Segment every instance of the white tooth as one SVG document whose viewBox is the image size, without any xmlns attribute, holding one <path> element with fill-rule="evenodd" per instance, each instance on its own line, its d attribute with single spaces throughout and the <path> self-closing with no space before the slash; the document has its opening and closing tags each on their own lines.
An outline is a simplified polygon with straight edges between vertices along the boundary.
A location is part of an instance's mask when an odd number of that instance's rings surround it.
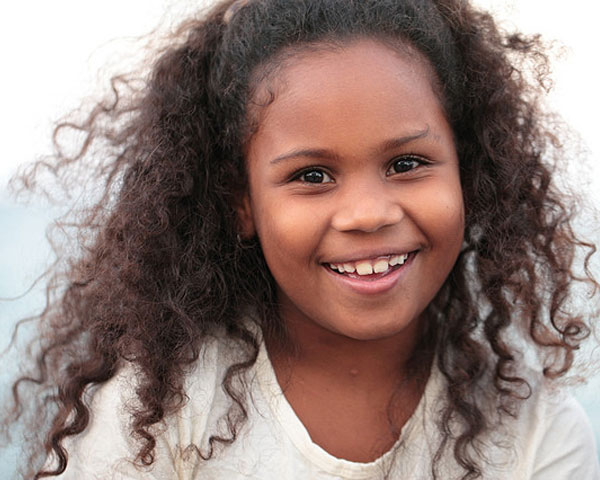
<svg viewBox="0 0 600 480">
<path fill-rule="evenodd" d="M 338 268 L 337 265 L 333 264 L 329 264 L 329 265 L 332 270 L 336 270 L 337 272 Z"/>
<path fill-rule="evenodd" d="M 356 272 L 355 271 L 355 269 L 353 265 L 351 264 L 345 263 L 347 264 L 343 264 L 343 265 L 345 272 L 352 273 Z"/>
<path fill-rule="evenodd" d="M 400 265 L 404 264 L 408 257 L 408 254 L 403 254 L 405 255 L 401 255 L 399 259 L 399 263 Z"/>
<path fill-rule="evenodd" d="M 344 265 L 343 264 L 340 264 L 336 265 L 336 267 L 340 273 L 344 273 L 345 271 Z"/>
<path fill-rule="evenodd" d="M 401 256 L 397 255 L 390 257 L 390 259 L 389 264 L 392 266 L 398 265 L 399 264 L 401 260 Z"/>
<path fill-rule="evenodd" d="M 356 264 L 356 273 L 358 273 L 358 275 L 369 275 L 373 273 L 373 268 L 371 264 L 367 262 L 363 262 Z"/>
<path fill-rule="evenodd" d="M 386 260 L 378 260 L 373 267 L 374 274 L 375 273 L 382 273 L 388 270 L 389 266 L 388 261 Z"/>
</svg>

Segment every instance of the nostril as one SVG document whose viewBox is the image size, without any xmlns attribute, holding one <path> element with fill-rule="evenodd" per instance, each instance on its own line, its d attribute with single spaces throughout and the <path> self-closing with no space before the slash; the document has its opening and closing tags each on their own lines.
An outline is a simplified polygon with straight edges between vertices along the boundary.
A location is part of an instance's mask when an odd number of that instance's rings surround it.
<svg viewBox="0 0 600 480">
<path fill-rule="evenodd" d="M 332 219 L 332 227 L 339 231 L 351 231 L 374 232 L 382 228 L 399 223 L 404 216 L 403 208 L 398 204 L 387 201 L 370 202 L 359 197 L 356 197 L 352 204 L 338 210 Z"/>
</svg>

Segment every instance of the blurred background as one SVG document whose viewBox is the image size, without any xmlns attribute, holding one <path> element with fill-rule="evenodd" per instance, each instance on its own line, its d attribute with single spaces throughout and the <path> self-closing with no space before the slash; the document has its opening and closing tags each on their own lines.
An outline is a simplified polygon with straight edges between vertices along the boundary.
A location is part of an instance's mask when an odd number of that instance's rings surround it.
<svg viewBox="0 0 600 480">
<path fill-rule="evenodd" d="M 62 209 L 35 198 L 26 203 L 11 196 L 6 184 L 19 167 L 50 152 L 53 122 L 79 105 L 82 98 L 105 91 L 111 73 L 125 71 L 141 59 L 139 37 L 160 26 L 159 30 L 169 29 L 188 14 L 210 3 L 206 0 L 108 0 L 92 2 L 76 0 L 26 1 L 6 3 L 0 10 L 0 55 L 2 68 L 0 86 L 0 298 L 20 297 L 53 259 L 45 234 L 45 227 Z M 600 4 L 586 0 L 476 0 L 477 4 L 495 13 L 505 29 L 541 34 L 552 47 L 554 87 L 548 98 L 549 103 L 581 137 L 585 149 L 566 159 L 571 177 L 566 180 L 588 200 L 581 205 L 580 224 L 589 238 L 600 244 L 600 230 L 585 210 L 591 207 L 600 208 L 600 135 L 598 131 L 600 104 L 597 20 L 600 16 Z M 16 320 L 40 310 L 43 300 L 43 282 L 20 298 L 10 302 L 0 301 L 0 352 L 7 347 Z M 590 417 L 600 446 L 600 380 L 597 378 L 574 391 Z M 17 455 L 15 448 L 0 446 L 0 478 L 12 478 Z M 13 369 L 4 356 L 0 376 L 0 384 L 5 384 Z"/>
</svg>

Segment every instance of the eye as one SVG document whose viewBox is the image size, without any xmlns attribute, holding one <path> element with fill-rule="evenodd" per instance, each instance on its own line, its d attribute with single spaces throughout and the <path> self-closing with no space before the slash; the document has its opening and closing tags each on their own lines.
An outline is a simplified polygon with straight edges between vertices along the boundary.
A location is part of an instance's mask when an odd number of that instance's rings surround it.
<svg viewBox="0 0 600 480">
<path fill-rule="evenodd" d="M 334 182 L 330 175 L 319 169 L 313 169 L 305 170 L 300 173 L 294 178 L 306 183 L 316 184 L 329 183 Z"/>
<path fill-rule="evenodd" d="M 425 160 L 421 159 L 420 157 L 414 156 L 406 156 L 395 159 L 386 173 L 388 175 L 399 174 L 408 172 L 413 170 L 422 165 L 426 164 Z"/>
</svg>

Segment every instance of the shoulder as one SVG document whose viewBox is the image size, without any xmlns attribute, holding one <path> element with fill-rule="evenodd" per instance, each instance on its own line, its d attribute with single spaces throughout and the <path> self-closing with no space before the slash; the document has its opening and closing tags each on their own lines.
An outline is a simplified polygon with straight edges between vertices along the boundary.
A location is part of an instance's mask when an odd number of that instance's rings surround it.
<svg viewBox="0 0 600 480">
<path fill-rule="evenodd" d="M 524 401 L 515 425 L 516 443 L 519 447 L 521 460 L 521 469 L 528 473 L 523 477 L 538 480 L 558 480 L 573 477 L 580 479 L 600 480 L 600 471 L 593 432 L 587 416 L 575 398 L 568 392 L 548 387 L 542 380 L 533 386 L 531 396 Z"/>
<path fill-rule="evenodd" d="M 486 401 L 483 412 L 488 421 L 489 429 L 482 439 L 477 453 L 485 466 L 484 479 L 537 480 L 563 480 L 567 479 L 588 480 L 600 480 L 600 469 L 594 436 L 590 423 L 583 409 L 568 390 L 554 386 L 544 378 L 542 374 L 526 366 L 520 369 L 520 376 L 526 379 L 530 388 L 527 398 L 513 403 L 513 416 L 505 414 L 499 407 L 496 391 L 491 380 L 481 388 L 482 396 Z M 441 388 L 441 395 L 445 396 L 447 385 L 444 380 L 444 388 Z M 453 457 L 447 465 L 454 465 Z"/>
<path fill-rule="evenodd" d="M 199 356 L 187 373 L 184 380 L 185 401 L 179 410 L 168 416 L 151 430 L 156 440 L 154 463 L 147 469 L 139 469 L 134 462 L 139 445 L 132 435 L 131 421 L 133 412 L 140 406 L 136 392 L 143 374 L 135 364 L 125 362 L 114 377 L 104 384 L 90 388 L 85 395 L 90 411 L 89 425 L 82 433 L 64 441 L 69 456 L 67 470 L 60 478 L 68 479 L 85 478 L 179 478 L 179 461 L 184 455 L 185 446 L 208 444 L 208 434 L 219 427 L 218 420 L 231 406 L 230 398 L 221 387 L 228 367 L 238 361 L 240 353 L 229 340 L 220 335 L 207 337 L 202 344 Z"/>
</svg>

